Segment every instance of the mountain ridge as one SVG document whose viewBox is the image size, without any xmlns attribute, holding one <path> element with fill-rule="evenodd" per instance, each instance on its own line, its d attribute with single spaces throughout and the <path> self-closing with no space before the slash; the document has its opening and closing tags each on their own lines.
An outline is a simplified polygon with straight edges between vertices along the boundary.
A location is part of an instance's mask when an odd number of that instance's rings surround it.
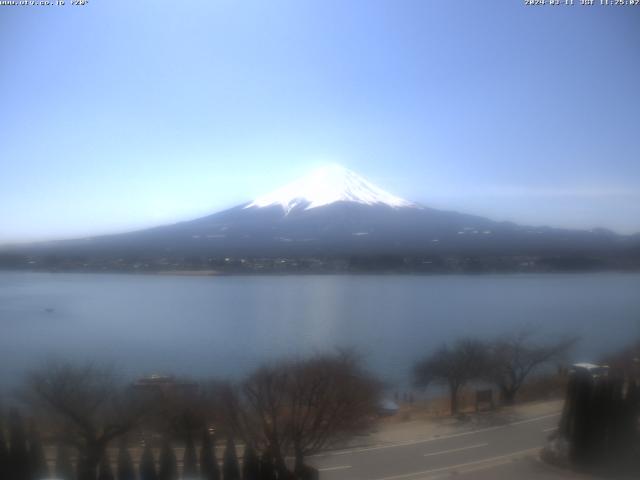
<svg viewBox="0 0 640 480">
<path fill-rule="evenodd" d="M 210 263 L 216 259 L 239 258 L 348 258 L 362 256 L 379 256 L 441 258 L 454 256 L 495 258 L 538 257 L 553 257 L 618 258 L 622 256 L 640 256 L 640 237 L 619 235 L 602 229 L 578 230 L 525 226 L 510 222 L 497 222 L 480 216 L 435 209 L 411 202 L 391 194 L 343 167 L 331 166 L 316 171 L 275 191 L 231 208 L 192 220 L 126 233 L 14 247 L 11 252 L 37 262 L 46 257 L 77 258 L 77 263 L 88 264 L 97 259 L 109 265 L 122 261 L 147 264 L 173 259 L 170 264 L 179 264 L 187 258 Z"/>
</svg>

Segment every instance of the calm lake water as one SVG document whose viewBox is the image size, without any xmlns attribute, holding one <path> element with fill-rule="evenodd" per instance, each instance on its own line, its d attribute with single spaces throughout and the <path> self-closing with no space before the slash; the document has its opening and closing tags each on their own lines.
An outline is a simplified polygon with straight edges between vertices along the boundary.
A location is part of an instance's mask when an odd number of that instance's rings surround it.
<svg viewBox="0 0 640 480">
<path fill-rule="evenodd" d="M 541 339 L 567 333 L 579 334 L 583 339 L 574 352 L 574 360 L 595 360 L 597 356 L 640 337 L 640 274 L 582 274 L 447 276 L 374 275 L 370 276 L 254 276 L 196 277 L 137 275 L 12 273 L 0 273 L 0 381 L 3 387 L 15 385 L 27 369 L 51 358 L 105 360 L 134 375 L 156 372 L 223 377 L 242 375 L 261 361 L 289 354 L 304 354 L 340 347 L 354 347 L 363 354 L 370 368 L 388 381 L 406 382 L 412 363 L 444 342 L 469 334 L 487 337 L 529 325 L 539 330 Z"/>
</svg>

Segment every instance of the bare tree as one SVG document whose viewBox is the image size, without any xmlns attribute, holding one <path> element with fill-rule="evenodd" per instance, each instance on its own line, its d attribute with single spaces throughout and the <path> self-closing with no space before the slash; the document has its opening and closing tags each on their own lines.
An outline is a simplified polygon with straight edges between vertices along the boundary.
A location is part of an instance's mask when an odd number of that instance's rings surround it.
<svg viewBox="0 0 640 480">
<path fill-rule="evenodd" d="M 288 439 L 285 435 L 287 430 L 286 421 L 287 410 L 286 399 L 289 378 L 288 365 L 281 363 L 273 366 L 262 367 L 255 371 L 242 385 L 237 400 L 229 396 L 228 401 L 235 401 L 239 408 L 235 409 L 237 413 L 233 414 L 238 426 L 244 431 L 245 439 L 250 439 L 254 442 L 262 444 L 272 453 L 276 469 L 280 471 L 282 475 L 286 475 L 284 457 L 289 445 Z"/>
<path fill-rule="evenodd" d="M 508 405 L 513 404 L 517 394 L 529 375 L 544 364 L 560 358 L 564 354 L 575 344 L 577 338 L 565 338 L 549 344 L 543 345 L 535 344 L 532 339 L 533 335 L 532 330 L 525 330 L 497 339 L 490 345 L 487 369 L 487 379 L 495 383 L 500 390 L 502 403 Z"/>
<path fill-rule="evenodd" d="M 281 478 L 290 478 L 284 460 L 286 455 L 294 454 L 296 463 L 295 467 L 298 472 L 302 469 L 305 457 L 348 437 L 369 426 L 373 419 L 378 400 L 379 384 L 361 368 L 355 356 L 343 353 L 319 355 L 305 360 L 285 361 L 258 369 L 242 384 L 234 398 L 236 424 L 243 433 L 246 441 L 260 445 L 273 461 L 273 467 Z"/>
<path fill-rule="evenodd" d="M 109 442 L 123 435 L 136 426 L 148 409 L 148 403 L 133 391 L 120 385 L 112 369 L 89 364 L 81 366 L 59 363 L 52 363 L 30 373 L 27 380 L 26 398 L 35 409 L 35 413 L 43 415 L 46 420 L 57 432 L 62 441 L 75 446 L 79 452 L 79 480 L 95 479 L 99 463 Z"/>
<path fill-rule="evenodd" d="M 378 405 L 380 384 L 363 371 L 356 357 L 348 352 L 335 355 L 321 355 L 302 361 L 292 363 L 289 367 L 291 373 L 286 391 L 288 412 L 286 426 L 286 435 L 289 439 L 295 456 L 295 472 L 301 474 L 304 467 L 304 457 L 347 439 L 354 434 L 362 431 L 370 426 Z"/>
<path fill-rule="evenodd" d="M 451 347 L 445 345 L 428 357 L 414 365 L 414 381 L 417 386 L 426 387 L 433 383 L 447 385 L 449 389 L 451 414 L 454 415 L 458 413 L 458 395 L 461 388 L 471 380 L 479 378 L 485 373 L 487 362 L 487 346 L 482 342 L 471 339 L 463 339 L 458 341 Z"/>
</svg>

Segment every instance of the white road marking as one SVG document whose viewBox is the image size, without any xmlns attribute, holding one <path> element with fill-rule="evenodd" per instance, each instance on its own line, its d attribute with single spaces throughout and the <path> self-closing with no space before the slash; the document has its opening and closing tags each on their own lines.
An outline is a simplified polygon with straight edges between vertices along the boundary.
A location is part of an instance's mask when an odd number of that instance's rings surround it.
<svg viewBox="0 0 640 480">
<path fill-rule="evenodd" d="M 542 447 L 538 446 L 533 448 L 522 450 L 508 454 L 497 456 L 475 461 L 462 463 L 454 465 L 432 469 L 416 472 L 379 478 L 374 480 L 399 480 L 418 476 L 422 475 L 426 475 L 473 466 L 485 463 L 494 462 L 508 459 L 512 457 L 537 451 Z"/>
<path fill-rule="evenodd" d="M 365 447 L 348 450 L 344 450 L 319 454 L 311 455 L 311 457 L 323 457 L 345 455 L 391 448 L 428 443 L 441 440 L 465 436 L 492 431 L 512 426 L 534 422 L 561 415 L 561 411 L 556 413 L 541 416 L 529 419 L 481 429 L 468 431 L 454 434 L 439 436 L 421 440 L 402 442 L 386 445 L 381 445 L 369 447 Z"/>
<path fill-rule="evenodd" d="M 562 413 L 560 412 L 552 414 L 551 414 L 538 417 L 530 419 L 523 420 L 506 424 L 509 425 L 517 425 L 529 423 L 543 419 L 550 418 L 556 416 L 558 416 Z"/>
<path fill-rule="evenodd" d="M 558 427 L 549 427 L 551 428 L 546 428 L 541 431 L 544 432 L 544 433 L 552 431 L 557 430 Z"/>
<path fill-rule="evenodd" d="M 425 457 L 433 456 L 451 453 L 467 450 L 477 448 L 485 447 L 489 445 L 488 443 L 480 443 L 482 444 L 477 444 L 464 447 L 457 448 L 429 453 L 424 454 Z"/>
<path fill-rule="evenodd" d="M 331 471 L 342 470 L 352 468 L 350 465 L 346 465 L 342 466 L 338 466 L 330 467 L 320 468 L 317 470 L 322 472 L 325 471 Z"/>
</svg>

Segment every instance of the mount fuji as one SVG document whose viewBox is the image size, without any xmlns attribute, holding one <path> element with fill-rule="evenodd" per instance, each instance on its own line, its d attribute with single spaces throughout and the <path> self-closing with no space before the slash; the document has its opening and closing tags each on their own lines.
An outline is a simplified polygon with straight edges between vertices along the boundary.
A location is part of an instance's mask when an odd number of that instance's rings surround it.
<svg viewBox="0 0 640 480">
<path fill-rule="evenodd" d="M 524 226 L 456 212 L 438 210 L 409 201 L 389 193 L 353 172 L 338 165 L 331 165 L 319 169 L 300 179 L 252 201 L 202 218 L 135 232 L 25 246 L 19 249 L 23 254 L 102 259 L 107 262 L 117 259 L 145 260 L 198 258 L 202 259 L 229 258 L 326 258 L 362 256 L 396 256 L 430 258 L 449 256 L 515 257 L 522 256 L 618 256 L 633 252 L 634 258 L 638 256 L 640 240 L 637 236 L 622 236 L 606 230 L 577 230 Z"/>
<path fill-rule="evenodd" d="M 244 207 L 245 209 L 252 208 L 261 208 L 273 206 L 280 206 L 287 214 L 296 209 L 308 210 L 329 205 L 338 202 L 348 202 L 366 205 L 384 205 L 394 208 L 408 207 L 419 208 L 419 206 L 389 193 L 374 185 L 355 173 L 339 165 L 334 164 L 317 169 L 306 176 L 262 197 L 256 199 Z"/>
</svg>

